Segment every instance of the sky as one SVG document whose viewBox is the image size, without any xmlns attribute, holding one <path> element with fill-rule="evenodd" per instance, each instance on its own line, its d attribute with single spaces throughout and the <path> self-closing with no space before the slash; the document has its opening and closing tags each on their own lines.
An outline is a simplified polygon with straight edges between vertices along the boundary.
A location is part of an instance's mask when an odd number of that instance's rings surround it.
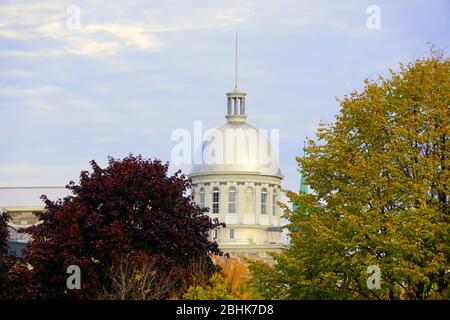
<svg viewBox="0 0 450 320">
<path fill-rule="evenodd" d="M 118 1 L 0 1 L 0 187 L 37 186 L 63 186 L 71 180 L 77 181 L 80 171 L 89 169 L 89 161 L 93 159 L 104 166 L 109 155 L 119 159 L 131 153 L 169 161 L 175 142 L 171 141 L 172 131 L 181 128 L 193 130 L 194 121 L 203 121 L 204 128 L 215 127 L 225 121 L 226 93 L 234 87 L 235 31 L 239 32 L 238 82 L 240 88 L 248 93 L 246 104 L 247 122 L 259 128 L 279 129 L 280 165 L 284 175 L 283 188 L 298 190 L 299 178 L 295 157 L 302 154 L 301 148 L 306 137 L 313 137 L 319 121 L 332 122 L 339 111 L 338 98 L 362 88 L 364 79 L 387 75 L 389 68 L 397 69 L 399 62 L 408 62 L 427 54 L 430 42 L 448 53 L 450 22 L 450 1 L 428 0 L 389 1 L 369 0 L 325 1 L 321 0 L 239 1 L 227 0 L 140 1 L 136 0 Z M 371 4 L 379 8 L 379 28 L 369 28 L 366 21 L 373 16 L 373 11 L 366 11 Z"/>
</svg>

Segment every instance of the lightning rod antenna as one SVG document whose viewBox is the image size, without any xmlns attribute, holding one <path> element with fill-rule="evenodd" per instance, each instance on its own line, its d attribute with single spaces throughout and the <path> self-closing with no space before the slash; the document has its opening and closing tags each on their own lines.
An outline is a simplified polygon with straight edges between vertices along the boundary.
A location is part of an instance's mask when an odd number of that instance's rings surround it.
<svg viewBox="0 0 450 320">
<path fill-rule="evenodd" d="M 238 80 L 238 31 L 236 31 L 236 35 L 235 52 L 235 88 L 237 88 Z"/>
</svg>

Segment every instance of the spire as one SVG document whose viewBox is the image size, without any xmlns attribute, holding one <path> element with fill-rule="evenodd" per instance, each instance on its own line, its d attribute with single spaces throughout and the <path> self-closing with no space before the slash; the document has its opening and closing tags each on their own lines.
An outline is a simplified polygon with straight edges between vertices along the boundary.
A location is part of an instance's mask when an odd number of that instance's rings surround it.
<svg viewBox="0 0 450 320">
<path fill-rule="evenodd" d="M 226 117 L 229 122 L 245 122 L 246 115 L 245 114 L 245 101 L 246 93 L 239 90 L 237 86 L 238 84 L 238 33 L 236 30 L 235 54 L 235 86 L 233 90 L 227 93 L 226 92 L 227 98 L 227 113 Z"/>
<path fill-rule="evenodd" d="M 309 188 L 307 184 L 306 185 L 303 173 L 301 173 L 300 190 L 299 189 L 300 193 L 300 194 L 304 194 L 309 193 Z"/>
<path fill-rule="evenodd" d="M 238 77 L 238 31 L 236 31 L 236 35 L 235 50 L 235 89 L 237 89 Z"/>
<path fill-rule="evenodd" d="M 309 192 L 309 188 L 305 181 L 302 169 L 300 167 L 300 173 L 301 177 L 300 182 L 300 194 L 304 193 L 308 193 Z M 303 159 L 305 156 L 306 144 L 306 140 L 304 140 L 303 145 Z"/>
<path fill-rule="evenodd" d="M 301 166 L 299 167 L 300 179 L 299 193 L 300 195 L 304 194 L 308 194 L 309 192 L 309 187 L 305 180 L 305 179 L 302 168 Z M 295 212 L 299 209 L 299 205 L 297 203 L 293 203 L 292 207 L 292 211 Z M 305 157 L 306 139 L 303 144 L 303 158 Z M 307 214 L 307 211 L 305 211 L 301 213 Z"/>
</svg>

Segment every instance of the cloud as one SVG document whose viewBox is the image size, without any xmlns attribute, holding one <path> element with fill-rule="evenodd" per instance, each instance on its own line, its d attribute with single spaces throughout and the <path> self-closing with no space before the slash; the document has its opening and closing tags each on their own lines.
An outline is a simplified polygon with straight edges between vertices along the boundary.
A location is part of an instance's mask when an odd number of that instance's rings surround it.
<svg viewBox="0 0 450 320">
<path fill-rule="evenodd" d="M 163 47 L 162 41 L 148 31 L 144 24 L 127 22 L 123 23 L 92 23 L 80 24 L 80 28 L 69 28 L 66 23 L 68 18 L 65 12 L 67 7 L 57 3 L 53 6 L 48 1 L 39 6 L 21 3 L 14 4 L 10 3 L 0 4 L 0 18 L 2 22 L 0 26 L 0 37 L 11 40 L 27 43 L 29 48 L 25 49 L 1 49 L 0 55 L 8 57 L 20 57 L 59 56 L 69 54 L 93 57 L 116 54 L 122 50 L 129 48 L 143 50 L 156 50 Z"/>
<path fill-rule="evenodd" d="M 29 163 L 13 164 L 6 164 L 0 163 L 0 171 L 1 183 L 0 188 L 14 186 L 41 186 L 43 173 L 45 173 L 48 184 L 63 185 L 69 182 L 70 179 L 76 180 L 82 167 L 80 163 L 66 164 L 62 165 L 58 164 L 33 164 Z M 70 172 L 70 177 L 66 174 Z"/>
<path fill-rule="evenodd" d="M 275 6 L 271 2 L 255 1 L 196 1 L 186 0 L 181 3 L 177 1 L 164 1 L 148 4 L 143 1 L 134 2 L 125 7 L 123 3 L 107 3 L 99 1 L 88 2 L 80 1 L 77 5 L 80 10 L 80 28 L 71 29 L 66 25 L 71 14 L 66 11 L 71 4 L 57 1 L 21 2 L 7 2 L 0 4 L 0 38 L 24 42 L 30 44 L 25 48 L 3 48 L 0 52 L 0 56 L 29 58 L 46 56 L 50 57 L 70 54 L 91 57 L 98 57 L 114 55 L 124 50 L 141 50 L 145 51 L 158 50 L 167 47 L 172 47 L 176 44 L 168 41 L 165 35 L 169 33 L 179 33 L 197 30 L 208 30 L 218 28 L 237 28 L 244 25 L 253 26 L 265 23 L 273 25 L 298 27 L 305 32 L 315 27 L 330 27 L 337 31 L 355 35 L 367 35 L 367 29 L 363 23 L 359 26 L 348 22 L 347 17 L 364 17 L 365 11 L 357 12 L 361 8 L 356 7 L 348 12 L 343 12 L 341 4 L 318 5 L 313 1 L 286 0 Z"/>
<path fill-rule="evenodd" d="M 90 98 L 81 95 L 74 91 L 66 89 L 62 87 L 50 85 L 43 86 L 28 87 L 6 86 L 0 87 L 0 97 L 10 102 L 0 102 L 0 109 L 5 110 L 9 110 L 20 113 L 22 117 L 21 122 L 28 125 L 38 124 L 42 125 L 67 121 L 77 122 L 75 123 L 104 124 L 110 125 L 120 123 L 122 110 L 113 110 L 106 105 L 97 103 Z"/>
<path fill-rule="evenodd" d="M 281 163 L 292 164 L 305 136 L 313 137 L 319 119 L 332 120 L 339 110 L 334 98 L 359 87 L 365 77 L 385 71 L 399 60 L 407 61 L 413 52 L 424 49 L 430 38 L 443 47 L 449 42 L 440 31 L 448 29 L 448 4 L 443 1 L 430 4 L 417 1 L 409 5 L 381 1 L 382 31 L 369 31 L 366 27 L 366 8 L 369 3 L 358 0 L 338 1 L 312 0 L 281 0 L 276 2 L 253 0 L 153 0 L 109 1 L 93 0 L 13 1 L 0 1 L 0 153 L 0 185 L 27 185 L 66 182 L 88 164 L 89 159 L 105 160 L 107 155 L 121 156 L 131 152 L 164 159 L 170 159 L 170 132 L 175 128 L 190 128 L 194 120 L 203 120 L 206 128 L 224 120 L 226 105 L 224 93 L 232 85 L 234 77 L 234 30 L 240 31 L 239 55 L 240 86 L 248 92 L 248 122 L 263 128 L 280 128 Z M 81 8 L 81 29 L 67 28 L 67 8 L 74 3 Z M 295 170 L 283 168 L 287 184 L 297 186 Z M 64 166 L 76 162 L 72 168 Z"/>
<path fill-rule="evenodd" d="M 43 85 L 45 86 L 26 87 L 22 87 L 6 86 L 0 87 L 0 96 L 7 97 L 11 97 L 23 99 L 39 96 L 52 95 L 50 94 L 61 93 L 65 91 L 65 89 L 61 87 L 49 85 Z"/>
<path fill-rule="evenodd" d="M 35 72 L 31 72 L 31 71 L 18 68 L 11 68 L 7 69 L 2 70 L 2 76 L 7 78 L 22 79 L 34 79 L 38 76 Z"/>
</svg>

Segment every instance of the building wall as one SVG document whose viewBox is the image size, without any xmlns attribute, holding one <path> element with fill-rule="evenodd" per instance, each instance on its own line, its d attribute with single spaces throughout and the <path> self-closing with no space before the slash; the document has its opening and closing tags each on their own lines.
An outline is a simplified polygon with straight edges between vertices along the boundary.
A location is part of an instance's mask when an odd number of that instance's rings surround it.
<svg viewBox="0 0 450 320">
<path fill-rule="evenodd" d="M 19 206 L 15 207 L 4 207 L 0 208 L 3 212 L 7 212 L 11 216 L 12 220 L 9 222 L 15 225 L 30 225 L 34 224 L 38 222 L 38 218 L 34 212 L 41 211 L 45 208 L 41 206 Z"/>
<path fill-rule="evenodd" d="M 281 237 L 281 225 L 280 208 L 276 203 L 280 198 L 280 189 L 281 178 L 277 176 L 268 176 L 256 174 L 229 173 L 225 174 L 192 175 L 194 202 L 201 204 L 200 193 L 203 188 L 205 195 L 205 206 L 210 209 L 208 213 L 211 218 L 218 218 L 219 222 L 225 222 L 227 227 L 219 229 L 216 240 L 223 251 L 239 256 L 266 261 L 272 260 L 268 252 L 278 252 L 284 248 Z M 228 213 L 229 188 L 236 188 L 236 213 Z M 219 214 L 212 213 L 212 196 L 214 188 L 218 188 L 220 192 Z M 264 188 L 267 192 L 267 199 L 266 214 L 261 213 L 261 193 Z M 250 207 L 247 203 L 245 192 L 249 187 L 252 191 L 252 201 Z M 230 239 L 230 229 L 234 229 L 234 239 Z M 272 207 L 275 203 L 275 214 Z M 272 200 L 275 194 L 275 202 Z"/>
</svg>

